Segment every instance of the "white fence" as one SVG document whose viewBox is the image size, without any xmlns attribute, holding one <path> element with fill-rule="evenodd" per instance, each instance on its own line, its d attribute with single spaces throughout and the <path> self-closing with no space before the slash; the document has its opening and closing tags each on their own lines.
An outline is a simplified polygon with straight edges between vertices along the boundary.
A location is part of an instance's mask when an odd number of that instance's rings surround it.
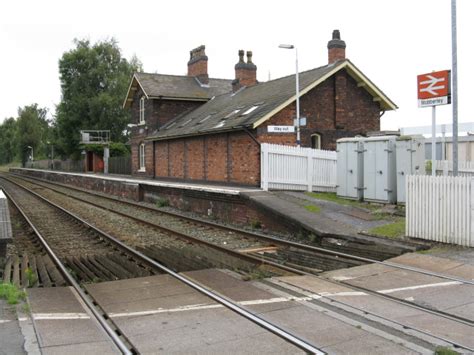
<svg viewBox="0 0 474 355">
<path fill-rule="evenodd" d="M 314 149 L 270 144 L 261 144 L 261 188 L 265 190 L 271 189 L 288 190 L 332 192 L 336 192 L 337 153 L 332 151 L 318 150 Z"/>
<path fill-rule="evenodd" d="M 453 162 L 446 160 L 436 160 L 436 171 L 437 175 L 452 176 L 453 166 Z M 474 176 L 474 161 L 458 161 L 458 176 Z"/>
<path fill-rule="evenodd" d="M 407 198 L 406 203 L 406 232 L 407 236 L 442 242 L 474 247 L 474 226 L 474 194 L 473 177 L 457 177 L 441 176 L 435 177 L 427 176 L 407 176 L 406 183 Z"/>
</svg>

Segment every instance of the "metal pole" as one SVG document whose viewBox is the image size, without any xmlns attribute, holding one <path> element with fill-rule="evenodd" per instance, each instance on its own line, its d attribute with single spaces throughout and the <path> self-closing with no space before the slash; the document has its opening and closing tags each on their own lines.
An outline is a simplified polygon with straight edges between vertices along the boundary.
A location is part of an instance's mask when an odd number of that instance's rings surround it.
<svg viewBox="0 0 474 355">
<path fill-rule="evenodd" d="M 296 113 L 296 124 L 297 142 L 296 142 L 298 147 L 300 147 L 301 143 L 300 132 L 300 111 L 299 90 L 299 81 L 298 60 L 298 52 L 296 47 L 295 46 L 296 62 Z"/>
<path fill-rule="evenodd" d="M 432 176 L 436 176 L 436 106 L 432 106 L 432 151 L 431 155 L 432 167 Z"/>
<path fill-rule="evenodd" d="M 458 176 L 458 108 L 457 85 L 457 38 L 456 15 L 456 0 L 451 0 L 451 10 L 452 32 L 452 96 L 453 118 L 453 176 Z"/>
</svg>

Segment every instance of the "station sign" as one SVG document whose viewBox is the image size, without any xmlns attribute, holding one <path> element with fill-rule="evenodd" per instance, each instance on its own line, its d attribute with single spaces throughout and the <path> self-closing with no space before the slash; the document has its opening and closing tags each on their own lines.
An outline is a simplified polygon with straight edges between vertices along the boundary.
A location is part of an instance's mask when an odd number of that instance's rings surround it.
<svg viewBox="0 0 474 355">
<path fill-rule="evenodd" d="M 418 106 L 421 107 L 426 107 L 450 104 L 451 102 L 451 89 L 450 78 L 451 70 L 445 70 L 419 75 L 417 76 Z"/>
<path fill-rule="evenodd" d="M 270 125 L 267 127 L 268 133 L 294 133 L 295 131 L 295 127 L 293 126 L 284 126 L 280 125 L 276 126 L 274 125 Z"/>
</svg>

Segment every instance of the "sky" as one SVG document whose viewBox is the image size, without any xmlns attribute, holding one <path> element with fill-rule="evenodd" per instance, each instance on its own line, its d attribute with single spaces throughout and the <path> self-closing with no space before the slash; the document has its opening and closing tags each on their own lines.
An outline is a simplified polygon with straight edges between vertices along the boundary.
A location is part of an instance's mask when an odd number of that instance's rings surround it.
<svg viewBox="0 0 474 355">
<path fill-rule="evenodd" d="M 252 50 L 259 82 L 295 73 L 295 51 L 277 48 L 280 43 L 291 44 L 297 46 L 300 72 L 327 64 L 327 43 L 334 29 L 339 29 L 346 44 L 346 56 L 399 107 L 396 111 L 386 112 L 381 119 L 381 128 L 387 130 L 431 124 L 431 109 L 417 107 L 416 75 L 451 68 L 451 0 L 367 0 L 257 1 L 253 0 L 221 1 L 194 0 L 152 1 L 89 1 L 17 0 L 2 3 L 0 15 L 0 120 L 17 115 L 18 107 L 35 103 L 48 108 L 52 118 L 61 96 L 58 62 L 63 53 L 74 48 L 73 39 L 89 39 L 93 42 L 112 38 L 116 39 L 124 57 L 130 59 L 134 54 L 140 59 L 146 72 L 181 75 L 186 74 L 190 50 L 202 44 L 206 46 L 209 75 L 215 78 L 234 78 L 234 65 L 238 62 L 238 49 Z M 474 42 L 470 34 L 474 34 L 474 0 L 457 0 L 459 122 L 474 122 L 474 109 L 469 103 L 471 84 L 474 80 L 474 72 L 468 68 L 474 57 Z M 437 106 L 437 123 L 452 123 L 452 105 Z"/>
</svg>

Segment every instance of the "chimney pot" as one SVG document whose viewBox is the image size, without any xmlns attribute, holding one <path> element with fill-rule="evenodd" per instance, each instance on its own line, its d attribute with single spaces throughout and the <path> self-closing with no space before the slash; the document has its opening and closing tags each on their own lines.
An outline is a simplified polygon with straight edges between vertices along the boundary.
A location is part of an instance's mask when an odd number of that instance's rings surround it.
<svg viewBox="0 0 474 355">
<path fill-rule="evenodd" d="M 257 67 L 252 61 L 252 51 L 247 51 L 247 62 L 244 61 L 244 50 L 239 50 L 238 52 L 239 58 L 239 62 L 235 66 L 235 79 L 232 83 L 233 92 L 235 92 L 243 86 L 247 86 L 248 87 L 257 84 L 256 73 Z"/>
<path fill-rule="evenodd" d="M 329 41 L 327 46 L 328 50 L 328 64 L 331 64 L 335 62 L 340 60 L 344 60 L 346 58 L 345 53 L 345 51 L 346 45 L 344 41 L 340 39 L 340 31 L 338 30 L 334 30 L 332 34 L 332 39 Z"/>
</svg>

